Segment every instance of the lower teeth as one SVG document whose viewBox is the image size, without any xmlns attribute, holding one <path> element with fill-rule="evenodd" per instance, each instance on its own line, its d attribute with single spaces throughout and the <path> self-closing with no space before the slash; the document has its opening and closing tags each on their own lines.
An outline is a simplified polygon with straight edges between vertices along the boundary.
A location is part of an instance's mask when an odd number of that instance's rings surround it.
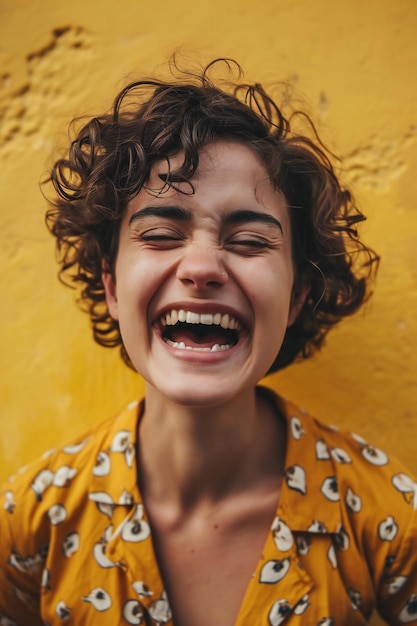
<svg viewBox="0 0 417 626">
<path fill-rule="evenodd" d="M 223 351 L 227 350 L 231 348 L 230 344 L 221 344 L 223 345 L 215 344 L 210 347 L 196 347 L 186 346 L 184 342 L 175 342 L 169 339 L 164 339 L 165 342 L 172 347 L 185 350 L 190 350 L 204 352 L 212 352 Z"/>
</svg>

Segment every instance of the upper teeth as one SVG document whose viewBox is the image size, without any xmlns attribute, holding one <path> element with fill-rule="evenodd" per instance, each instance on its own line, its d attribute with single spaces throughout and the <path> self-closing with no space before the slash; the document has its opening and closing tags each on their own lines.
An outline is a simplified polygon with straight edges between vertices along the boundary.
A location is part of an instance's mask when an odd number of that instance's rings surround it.
<svg viewBox="0 0 417 626">
<path fill-rule="evenodd" d="M 239 321 L 227 313 L 223 314 L 219 313 L 203 313 L 201 314 L 189 311 L 172 309 L 170 312 L 165 313 L 161 318 L 161 322 L 162 326 L 172 326 L 180 322 L 184 322 L 190 324 L 194 324 L 215 325 L 220 326 L 224 329 L 240 330 L 241 326 Z"/>
</svg>

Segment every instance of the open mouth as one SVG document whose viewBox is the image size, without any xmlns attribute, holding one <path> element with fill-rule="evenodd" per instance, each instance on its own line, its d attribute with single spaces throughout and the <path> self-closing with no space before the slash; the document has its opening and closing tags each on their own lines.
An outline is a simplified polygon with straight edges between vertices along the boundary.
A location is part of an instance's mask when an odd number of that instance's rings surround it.
<svg viewBox="0 0 417 626">
<path fill-rule="evenodd" d="M 174 309 L 163 314 L 160 319 L 162 330 L 162 338 L 169 346 L 180 349 L 208 352 L 213 352 L 229 350 L 238 343 L 242 327 L 240 321 L 227 313 L 199 313 Z"/>
</svg>

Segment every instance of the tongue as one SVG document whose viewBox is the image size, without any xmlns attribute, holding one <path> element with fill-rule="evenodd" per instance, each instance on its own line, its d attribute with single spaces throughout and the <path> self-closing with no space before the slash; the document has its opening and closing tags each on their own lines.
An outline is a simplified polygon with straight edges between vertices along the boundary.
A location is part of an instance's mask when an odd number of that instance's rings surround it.
<svg viewBox="0 0 417 626">
<path fill-rule="evenodd" d="M 193 347 L 211 347 L 216 344 L 222 345 L 228 343 L 228 339 L 227 332 L 217 328 L 215 329 L 209 330 L 203 334 L 195 332 L 192 330 L 179 329 L 172 332 L 171 337 L 172 341 L 178 342 L 183 342 L 185 345 Z"/>
</svg>

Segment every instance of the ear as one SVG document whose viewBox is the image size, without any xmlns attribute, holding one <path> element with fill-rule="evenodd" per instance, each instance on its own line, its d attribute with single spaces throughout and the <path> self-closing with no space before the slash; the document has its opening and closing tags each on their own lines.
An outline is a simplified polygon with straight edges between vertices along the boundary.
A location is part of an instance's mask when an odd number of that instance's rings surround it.
<svg viewBox="0 0 417 626">
<path fill-rule="evenodd" d="M 310 285 L 305 278 L 298 283 L 294 285 L 292 294 L 288 319 L 287 327 L 291 326 L 295 321 L 303 306 L 309 293 L 310 289 Z"/>
<path fill-rule="evenodd" d="M 110 315 L 114 320 L 119 320 L 118 307 L 117 290 L 115 277 L 110 269 L 107 264 L 103 262 L 102 276 L 101 274 L 103 284 L 105 291 L 107 307 Z"/>
</svg>

